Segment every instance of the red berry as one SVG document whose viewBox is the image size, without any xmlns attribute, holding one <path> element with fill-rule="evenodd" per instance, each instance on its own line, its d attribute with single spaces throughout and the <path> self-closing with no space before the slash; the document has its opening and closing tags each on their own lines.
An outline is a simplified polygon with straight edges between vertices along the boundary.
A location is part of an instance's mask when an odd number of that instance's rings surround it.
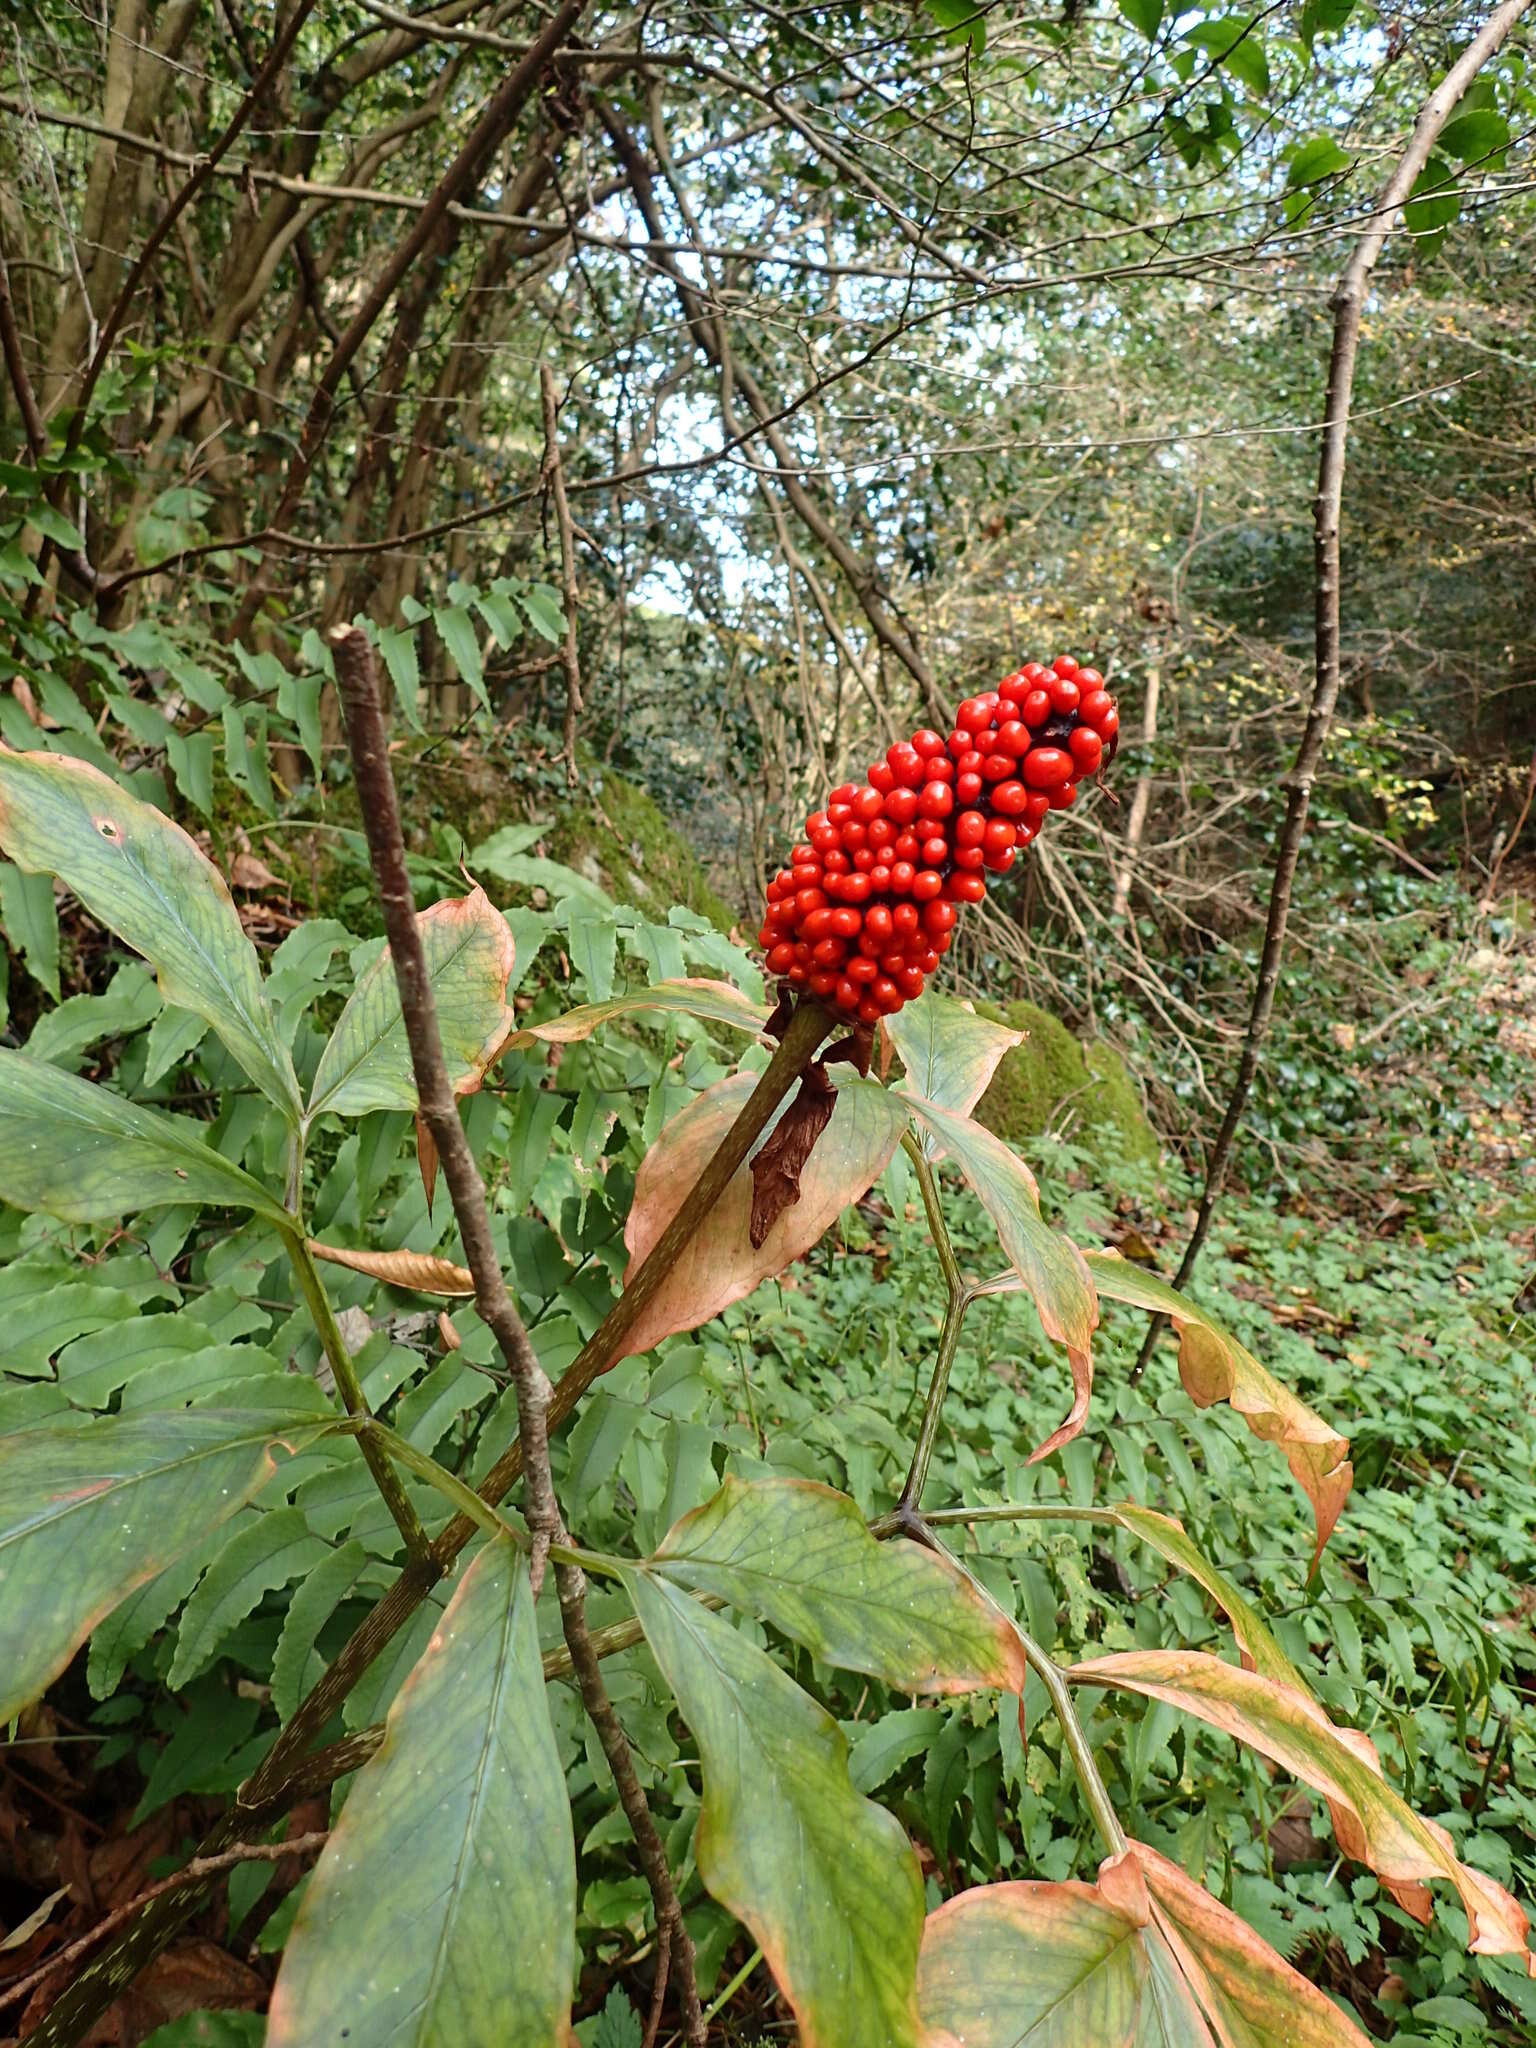
<svg viewBox="0 0 1536 2048">
<path fill-rule="evenodd" d="M 1069 735 L 1068 748 L 1078 769 L 1085 774 L 1092 774 L 1099 766 L 1103 751 L 1103 743 L 1099 734 L 1089 726 L 1079 726 Z"/>
<path fill-rule="evenodd" d="M 923 840 L 920 850 L 921 859 L 924 865 L 930 867 L 940 867 L 949 858 L 949 842 L 940 833 Z"/>
<path fill-rule="evenodd" d="M 1037 747 L 1026 756 L 1022 764 L 1023 778 L 1030 788 L 1037 790 L 1050 790 L 1067 781 L 1072 772 L 1073 762 L 1070 754 L 1057 747 Z"/>
<path fill-rule="evenodd" d="M 892 913 L 893 935 L 904 943 L 916 935 L 920 926 L 920 913 L 913 903 L 903 903 L 895 906 Z"/>
<path fill-rule="evenodd" d="M 986 832 L 987 820 L 981 811 L 971 809 L 962 812 L 955 822 L 954 837 L 957 846 L 971 847 L 982 844 Z"/>
<path fill-rule="evenodd" d="M 1001 782 L 992 792 L 991 803 L 994 811 L 1006 817 L 1018 816 L 1025 811 L 1028 800 L 1028 793 L 1023 783 L 1016 780 Z"/>
<path fill-rule="evenodd" d="M 903 999 L 900 991 L 890 976 L 880 975 L 871 985 L 870 997 L 880 1014 L 891 1014 L 900 1007 Z"/>
<path fill-rule="evenodd" d="M 856 1011 L 860 999 L 857 985 L 846 977 L 839 980 L 834 991 L 834 1000 L 839 1008 L 848 1011 Z"/>
<path fill-rule="evenodd" d="M 984 786 L 983 779 L 979 771 L 959 772 L 954 786 L 957 803 L 963 806 L 974 804 L 981 796 Z"/>
<path fill-rule="evenodd" d="M 794 899 L 796 911 L 802 919 L 811 912 L 824 907 L 828 900 L 822 890 L 816 887 L 806 887 L 798 890 Z"/>
<path fill-rule="evenodd" d="M 875 957 L 865 954 L 861 951 L 847 963 L 847 977 L 857 984 L 864 984 L 874 979 L 879 970 Z"/>
<path fill-rule="evenodd" d="M 991 820 L 986 824 L 983 847 L 989 862 L 995 856 L 1014 847 L 1016 840 L 1015 827 L 1009 819 L 1000 817 Z"/>
<path fill-rule="evenodd" d="M 898 835 L 894 843 L 893 851 L 897 859 L 914 862 L 919 858 L 923 842 L 916 831 L 908 830 Z"/>
<path fill-rule="evenodd" d="M 1049 805 L 1052 810 L 1070 808 L 1075 802 L 1077 794 L 1077 784 L 1071 780 L 1050 791 Z"/>
<path fill-rule="evenodd" d="M 1015 758 L 1000 752 L 987 754 L 983 759 L 981 772 L 985 781 L 995 783 L 1003 781 L 1014 775 L 1016 768 Z"/>
<path fill-rule="evenodd" d="M 981 873 L 960 871 L 951 875 L 945 886 L 945 894 L 952 903 L 979 903 L 985 898 L 985 882 Z"/>
<path fill-rule="evenodd" d="M 836 937 L 828 936 L 819 941 L 813 948 L 813 964 L 820 968 L 841 967 L 846 959 L 847 948 L 844 942 Z"/>
<path fill-rule="evenodd" d="M 1037 727 L 1045 723 L 1051 713 L 1051 700 L 1049 692 L 1042 688 L 1034 688 L 1023 699 L 1020 708 L 1021 719 L 1028 727 Z"/>
<path fill-rule="evenodd" d="M 925 904 L 922 914 L 922 929 L 934 940 L 949 933 L 956 923 L 957 913 L 953 903 L 945 900 L 939 900 Z"/>
<path fill-rule="evenodd" d="M 984 846 L 976 846 L 957 848 L 954 857 L 954 867 L 964 870 L 978 869 L 984 862 Z"/>
<path fill-rule="evenodd" d="M 882 860 L 877 859 L 869 872 L 872 893 L 879 896 L 889 893 L 891 877 L 890 866 Z"/>
<path fill-rule="evenodd" d="M 884 795 L 879 787 L 872 786 L 876 768 L 871 768 L 872 785 L 860 790 L 853 803 L 854 815 L 866 825 L 882 815 L 884 808 Z"/>
<path fill-rule="evenodd" d="M 1018 719 L 1010 719 L 999 728 L 997 736 L 997 751 L 1015 759 L 1028 750 L 1031 740 L 1029 728 Z"/>
<path fill-rule="evenodd" d="M 1108 711 L 1101 715 L 1097 726 L 1101 739 L 1107 744 L 1117 736 L 1119 728 L 1118 710 L 1112 705 Z"/>
<path fill-rule="evenodd" d="M 890 819 L 882 816 L 872 820 L 867 827 L 867 844 L 872 848 L 878 849 L 889 847 L 897 837 L 896 827 Z"/>
<path fill-rule="evenodd" d="M 910 893 L 915 877 L 915 869 L 911 861 L 898 861 L 891 867 L 891 888 L 897 895 L 906 895 Z"/>
<path fill-rule="evenodd" d="M 841 893 L 843 901 L 849 904 L 860 904 L 867 900 L 871 892 L 871 885 L 867 874 L 855 872 L 844 878 Z"/>
<path fill-rule="evenodd" d="M 972 698 L 961 703 L 957 710 L 956 719 L 957 726 L 966 733 L 974 733 L 984 730 L 991 724 L 993 707 L 983 698 Z"/>
<path fill-rule="evenodd" d="M 886 758 L 897 785 L 913 788 L 919 787 L 925 778 L 923 758 L 909 742 L 897 742 L 888 749 Z"/>
<path fill-rule="evenodd" d="M 946 784 L 952 783 L 957 772 L 955 764 L 945 755 L 932 757 L 925 765 L 928 779 Z"/>
<path fill-rule="evenodd" d="M 1022 816 L 1025 823 L 1037 834 L 1049 810 L 1049 800 L 1044 794 L 1030 793 Z"/>
<path fill-rule="evenodd" d="M 818 997 L 832 995 L 839 977 L 833 971 L 822 969 L 813 969 L 808 975 L 807 984 L 811 994 Z"/>
<path fill-rule="evenodd" d="M 897 987 L 904 999 L 915 999 L 922 994 L 924 986 L 924 975 L 916 966 L 903 966 L 894 977 Z"/>
<path fill-rule="evenodd" d="M 1060 655 L 1054 659 L 1051 665 L 1057 677 L 1075 677 L 1079 670 L 1079 665 L 1075 658 L 1068 655 Z"/>
<path fill-rule="evenodd" d="M 850 908 L 841 908 L 832 912 L 830 929 L 833 934 L 845 940 L 857 937 L 862 928 L 863 920 L 859 912 Z"/>
<path fill-rule="evenodd" d="M 893 790 L 885 800 L 885 815 L 899 825 L 909 824 L 917 814 L 917 792 L 915 788 L 904 786 Z"/>
<path fill-rule="evenodd" d="M 939 896 L 943 886 L 943 878 L 936 868 L 926 868 L 919 871 L 914 878 L 912 894 L 917 903 L 925 903 Z"/>
<path fill-rule="evenodd" d="M 813 944 L 827 937 L 834 928 L 832 920 L 838 914 L 830 908 L 818 908 L 803 917 L 800 926 L 800 936 Z"/>
<path fill-rule="evenodd" d="M 1085 689 L 1078 708 L 1079 715 L 1084 722 L 1097 728 L 1103 715 L 1114 707 L 1114 698 L 1100 686 L 1093 689 Z"/>
<path fill-rule="evenodd" d="M 1010 847 L 995 854 L 988 854 L 985 865 L 989 872 L 1004 873 L 1012 866 L 1016 857 L 1014 848 Z"/>
<path fill-rule="evenodd" d="M 919 756 L 926 761 L 945 752 L 945 742 L 939 734 L 930 729 L 921 729 L 913 735 L 910 743 Z"/>
<path fill-rule="evenodd" d="M 1076 681 L 1069 677 L 1062 677 L 1050 686 L 1050 696 L 1053 710 L 1061 716 L 1075 711 L 1080 704 L 1081 692 Z"/>
<path fill-rule="evenodd" d="M 919 795 L 918 806 L 920 815 L 929 818 L 944 818 L 951 813 L 954 803 L 954 793 L 947 781 L 931 780 L 924 785 Z"/>
</svg>

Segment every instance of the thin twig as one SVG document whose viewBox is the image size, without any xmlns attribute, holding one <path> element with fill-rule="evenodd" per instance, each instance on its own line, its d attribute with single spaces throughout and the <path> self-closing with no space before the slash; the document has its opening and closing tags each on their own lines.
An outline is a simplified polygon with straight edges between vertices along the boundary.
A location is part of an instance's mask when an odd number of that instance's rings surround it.
<svg viewBox="0 0 1536 2048">
<path fill-rule="evenodd" d="M 189 1883 L 199 1883 L 241 1863 L 253 1861 L 275 1861 L 321 1849 L 328 1837 L 326 1829 L 294 1836 L 280 1843 L 261 1844 L 241 1843 L 212 1854 L 194 1856 L 186 1865 L 112 1910 L 90 1930 L 48 1958 L 38 1969 L 0 1990 L 0 2007 L 18 2002 L 57 1971 L 85 1954 L 104 1936 L 130 1919 L 154 1899 Z"/>
<path fill-rule="evenodd" d="M 498 1339 L 516 1390 L 526 1514 L 535 1542 L 532 1570 L 535 1591 L 551 1544 L 563 1549 L 568 1541 L 550 1469 L 547 1423 L 550 1388 L 525 1327 L 506 1288 L 494 1242 L 484 1186 L 459 1117 L 437 1026 L 436 1007 L 414 904 L 371 647 L 361 630 L 348 625 L 330 634 L 356 781 L 399 994 L 422 1117 L 434 1140 L 475 1285 L 477 1308 Z M 611 1703 L 585 1617 L 585 1577 L 579 1564 L 561 1561 L 554 1566 L 563 1630 L 584 1706 L 601 1742 L 652 1893 L 658 1931 L 665 1929 L 689 2038 L 702 2048 L 704 2033 L 692 1949 L 665 1851 L 638 1778 L 627 1738 Z"/>
<path fill-rule="evenodd" d="M 898 1519 L 918 1514 L 965 1314 L 973 1297 L 962 1276 L 947 1227 L 933 1169 L 921 1145 L 909 1129 L 902 1141 L 914 1164 L 928 1222 L 947 1288 L 947 1303 L 931 1383 L 910 1467 L 895 1513 Z"/>
<path fill-rule="evenodd" d="M 566 621 L 560 656 L 566 679 L 566 698 L 564 724 L 564 755 L 568 786 L 577 786 L 576 746 L 578 722 L 583 706 L 577 635 L 577 597 L 574 532 L 566 491 L 558 432 L 558 407 L 554 375 L 548 363 L 541 363 L 541 389 L 545 442 L 542 473 L 553 498 L 561 556 L 563 605 Z"/>
<path fill-rule="evenodd" d="M 1340 689 L 1340 524 L 1353 383 L 1367 286 L 1398 211 L 1410 194 L 1455 106 L 1532 1 L 1503 0 L 1424 104 L 1411 137 L 1347 263 L 1332 301 L 1335 314 L 1314 517 L 1315 595 L 1314 687 L 1305 728 L 1287 784 L 1287 810 L 1279 839 L 1258 978 L 1238 1070 L 1222 1124 L 1208 1159 L 1200 1208 L 1174 1284 L 1185 1284 L 1205 1243 L 1266 1038 L 1286 940 L 1291 898 L 1314 785 Z M 1130 1378 L 1140 1379 L 1167 1320 L 1155 1315 Z"/>
</svg>

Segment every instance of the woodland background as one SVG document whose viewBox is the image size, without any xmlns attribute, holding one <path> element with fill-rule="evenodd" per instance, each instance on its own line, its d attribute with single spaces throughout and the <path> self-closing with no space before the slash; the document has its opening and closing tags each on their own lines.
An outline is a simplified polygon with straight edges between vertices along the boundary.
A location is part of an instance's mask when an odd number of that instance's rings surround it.
<svg viewBox="0 0 1536 2048">
<path fill-rule="evenodd" d="M 1124 740 L 1107 788 L 1063 817 L 970 926 L 953 984 L 1034 1032 L 990 1104 L 1063 1218 L 1173 1272 L 1243 1040 L 1290 767 L 1312 683 L 1312 496 L 1336 280 L 1420 106 L 1482 17 L 1466 5 L 1275 0 L 1259 12 L 1099 5 L 561 6 L 17 0 L 0 31 L 0 639 L 0 738 L 79 753 L 171 808 L 229 874 L 257 942 L 321 998 L 377 927 L 323 632 L 367 620 L 395 689 L 397 768 L 425 894 L 469 868 L 520 910 L 520 1002 L 568 1002 L 680 966 L 742 975 L 765 877 L 827 786 L 1029 656 L 1092 659 L 1120 696 Z M 1462 1851 L 1528 1899 L 1536 1889 L 1536 1486 L 1533 1475 L 1536 766 L 1536 219 L 1528 26 L 1458 107 L 1372 280 L 1345 483 L 1342 690 L 1303 852 L 1275 1021 L 1205 1261 L 1254 1316 L 1240 1333 L 1355 1440 L 1357 1494 L 1311 1590 L 1295 1503 L 1238 1432 L 1192 1462 L 1166 1358 L 1137 1384 L 1109 1367 L 1089 1434 L 1037 1482 L 1081 1498 L 1127 1486 L 1180 1514 L 1328 1666 L 1329 1702 L 1368 1724 L 1410 1791 L 1435 1786 Z M 590 1532 L 664 1528 L 724 1446 L 847 1487 L 867 1510 L 896 1464 L 938 1289 L 899 1169 L 807 1269 L 596 1397 L 568 1444 L 565 1504 Z M 0 1985 L 172 1866 L 267 1732 L 297 1562 L 222 1618 L 189 1686 L 162 1611 L 0 1749 L 0 1920 Z M 1530 1987 L 1401 1914 L 1312 1835 L 1307 1805 L 1150 1710 L 1120 1762 L 1149 1830 L 1385 2039 L 1536 2041 Z M 709 1056 L 667 1038 L 540 1080 L 510 1060 L 478 1106 L 550 1359 L 601 1310 L 636 1149 Z M 221 1081 L 134 964 L 45 880 L 0 866 L 4 1042 L 206 1105 Z M 936 1885 L 1074 1869 L 1081 1815 L 1045 1737 L 1025 1754 L 968 1708 L 923 1706 L 863 1766 L 923 1842 Z M 121 2040 L 210 2005 L 260 2013 L 304 1863 L 250 1867 L 117 2012 Z M 968 1333 L 944 1458 L 956 1499 L 1012 1490 L 1059 1392 L 1029 1369 L 1018 1313 L 998 1303 Z M 648 1902 L 605 1829 L 600 1767 L 577 1753 L 588 2042 L 627 2048 Z M 988 1582 L 1050 1642 L 1092 1639 L 1127 1592 L 1197 1630 L 1180 1588 L 1107 1548 L 1009 1538 Z M 98 1330 L 30 1222 L 5 1213 L 0 1419 L 24 1427 L 41 1363 Z M 361 1278 L 345 1299 L 381 1358 L 414 1348 L 426 1416 L 474 1463 L 484 1384 L 443 1386 L 432 1316 Z M 268 1263 L 239 1233 L 226 1244 L 156 1244 L 228 1332 L 281 1348 L 287 1304 L 262 1291 Z M 394 1126 L 334 1160 L 332 1219 L 360 1183 L 400 1244 L 442 1246 Z M 702 1980 L 722 1991 L 748 1952 L 717 1907 L 694 1901 Z M 776 2039 L 784 2021 L 761 1972 L 724 2005 L 722 2040 Z M 637 1672 L 620 1702 L 663 1789 L 678 1749 Z M 264 1143 L 256 1103 L 226 1096 L 217 1110 L 230 1156 Z"/>
</svg>

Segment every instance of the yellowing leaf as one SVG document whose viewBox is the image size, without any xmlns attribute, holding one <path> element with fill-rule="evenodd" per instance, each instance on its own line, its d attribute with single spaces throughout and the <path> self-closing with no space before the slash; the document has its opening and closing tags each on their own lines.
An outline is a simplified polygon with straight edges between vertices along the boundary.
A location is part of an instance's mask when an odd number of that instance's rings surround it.
<svg viewBox="0 0 1536 2048">
<path fill-rule="evenodd" d="M 1370 1866 L 1410 1911 L 1427 1920 L 1430 1908 L 1424 1881 L 1440 1877 L 1455 1886 L 1468 1916 L 1474 1953 L 1517 1954 L 1534 1977 L 1536 1961 L 1527 1948 L 1528 1917 L 1502 1885 L 1458 1861 L 1446 1830 L 1418 1816 L 1387 1783 L 1374 1744 L 1360 1731 L 1336 1727 L 1309 1693 L 1192 1651 L 1127 1652 L 1080 1663 L 1069 1673 L 1075 1683 L 1117 1687 L 1167 1702 L 1254 1748 L 1324 1795 L 1329 1803 L 1340 1844 L 1347 1855 Z"/>
<path fill-rule="evenodd" d="M 417 921 L 437 1012 L 437 1022 L 455 1094 L 463 1096 L 479 1089 L 486 1069 L 505 1047 L 515 1016 L 505 996 L 515 961 L 514 941 L 505 920 L 478 886 L 467 897 L 442 900 L 418 915 Z M 371 1110 L 416 1109 L 417 1093 L 391 953 L 387 947 L 361 975 L 321 1056 L 305 1118 L 310 1123 L 320 1114 L 359 1115 Z"/>
<path fill-rule="evenodd" d="M 1091 1338 L 1098 1321 L 1097 1297 L 1084 1257 L 1072 1242 L 1043 1222 L 1034 1175 L 1005 1142 L 966 1115 L 951 1113 L 935 1104 L 904 1093 L 902 1098 L 937 1142 L 938 1151 L 953 1158 L 987 1210 L 1022 1291 L 1032 1297 L 1045 1335 L 1067 1349 L 1074 1387 L 1073 1404 L 1065 1421 L 1031 1455 L 1028 1463 L 1038 1462 L 1077 1436 L 1085 1423 L 1092 1386 Z"/>
<path fill-rule="evenodd" d="M 1217 2048 L 1368 2048 L 1368 2039 L 1333 2002 L 1275 1953 L 1239 1918 L 1156 1853 L 1133 1843 L 1101 1866 L 1098 1883 L 1009 1882 L 965 1891 L 932 1913 L 925 1929 L 918 1979 L 919 2010 L 928 2031 L 924 2048 Z"/>
<path fill-rule="evenodd" d="M 625 1355 L 644 1352 L 672 1333 L 698 1327 L 809 1250 L 846 1206 L 864 1194 L 888 1164 L 907 1122 L 903 1103 L 876 1083 L 840 1078 L 834 1113 L 803 1170 L 799 1200 L 782 1211 L 758 1249 L 749 1242 L 753 1188 L 749 1164 L 738 1170 L 712 1214 L 692 1238 L 627 1337 Z M 745 1072 L 728 1078 L 702 1093 L 667 1124 L 641 1164 L 624 1236 L 630 1257 L 626 1279 L 638 1269 L 729 1130 L 755 1084 L 756 1076 Z"/>
<path fill-rule="evenodd" d="M 650 1563 L 666 1579 L 693 1590 L 712 1593 L 782 1630 L 827 1663 L 868 1674 L 903 1692 L 947 1695 L 986 1686 L 1021 1694 L 1028 1673 L 1017 1632 L 1004 1614 L 949 1556 L 900 1538 L 882 1544 L 871 1536 L 852 1499 L 814 1482 L 787 1479 L 746 1482 L 732 1475 L 714 1497 L 671 1528 Z"/>
<path fill-rule="evenodd" d="M 733 984 L 704 978 L 688 978 L 663 982 L 568 1011 L 559 1016 L 519 1028 L 508 1040 L 509 1047 L 523 1048 L 538 1042 L 567 1043 L 585 1040 L 604 1024 L 622 1016 L 647 1012 L 690 1015 L 707 1022 L 720 1023 L 755 1036 L 761 1033 L 766 1022 L 765 1012 Z"/>
<path fill-rule="evenodd" d="M 349 2035 L 368 2048 L 570 2048 L 569 2007 L 576 1966 L 576 1871 L 570 1807 L 547 1705 L 526 1564 L 509 1542 L 497 1539 L 476 1557 L 390 1711 L 382 1745 L 359 1773 L 307 1889 L 270 2003 L 269 2048 L 332 2048 Z"/>
<path fill-rule="evenodd" d="M 1180 1375 L 1191 1398 L 1202 1408 L 1225 1399 L 1259 1438 L 1282 1447 L 1293 1475 L 1312 1503 L 1317 1526 L 1316 1563 L 1342 1511 L 1353 1481 L 1348 1441 L 1279 1382 L 1214 1319 L 1158 1276 L 1133 1265 L 1112 1250 L 1089 1252 L 1086 1261 L 1100 1295 L 1169 1316 L 1180 1337 Z"/>
<path fill-rule="evenodd" d="M 882 1030 L 901 1059 L 910 1091 L 941 1109 L 969 1116 L 985 1093 L 1005 1053 L 1024 1043 L 1028 1033 L 1013 1030 L 977 1015 L 970 1006 L 930 990 L 882 1022 Z M 924 1133 L 924 1144 L 931 1157 L 938 1148 L 932 1134 Z"/>
<path fill-rule="evenodd" d="M 698 1746 L 704 1796 L 694 1843 L 699 1872 L 713 1896 L 751 1930 L 797 2019 L 802 2048 L 919 2048 L 913 1987 L 922 1923 L 922 1885 L 916 1857 L 896 1819 L 852 1790 L 843 1735 L 831 1717 L 735 1628 L 678 1589 L 638 1571 L 629 1580 L 638 1618 Z"/>
</svg>

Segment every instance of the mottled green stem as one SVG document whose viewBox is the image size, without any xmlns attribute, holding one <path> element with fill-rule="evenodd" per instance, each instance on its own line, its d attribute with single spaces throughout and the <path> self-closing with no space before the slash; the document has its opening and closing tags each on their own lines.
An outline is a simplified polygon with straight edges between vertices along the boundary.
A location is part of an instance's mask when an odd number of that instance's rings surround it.
<svg viewBox="0 0 1536 2048">
<path fill-rule="evenodd" d="M 932 1379 L 909 1471 L 895 1514 L 899 1521 L 919 1511 L 964 1318 L 973 1296 L 963 1277 L 950 1239 L 932 1165 L 910 1129 L 901 1141 L 914 1164 L 929 1226 L 949 1294 Z"/>
<path fill-rule="evenodd" d="M 1029 1664 L 1045 1686 L 1062 1729 L 1066 1744 L 1096 1824 L 1110 1854 L 1121 1854 L 1128 1845 L 1070 1695 L 1066 1676 L 1056 1662 L 1021 1628 L 1016 1629 Z"/>
<path fill-rule="evenodd" d="M 336 1388 L 349 1415 L 366 1422 L 371 1420 L 362 1389 L 323 1284 L 301 1231 L 284 1227 L 281 1234 L 332 1372 Z M 396 1469 L 367 1430 L 358 1431 L 359 1448 L 406 1545 L 408 1554 L 413 1561 L 427 1557 L 431 1544 Z"/>
</svg>

